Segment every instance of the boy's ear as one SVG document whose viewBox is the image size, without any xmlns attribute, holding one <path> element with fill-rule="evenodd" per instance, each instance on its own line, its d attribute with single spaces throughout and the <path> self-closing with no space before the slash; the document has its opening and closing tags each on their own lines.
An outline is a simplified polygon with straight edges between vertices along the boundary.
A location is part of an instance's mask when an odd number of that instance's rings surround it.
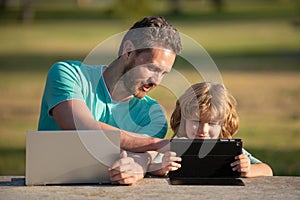
<svg viewBox="0 0 300 200">
<path fill-rule="evenodd" d="M 133 43 L 131 42 L 133 41 L 127 40 L 123 43 L 123 50 L 122 55 L 124 55 L 127 60 L 128 58 L 130 53 L 134 51 L 135 49 L 135 47 Z"/>
</svg>

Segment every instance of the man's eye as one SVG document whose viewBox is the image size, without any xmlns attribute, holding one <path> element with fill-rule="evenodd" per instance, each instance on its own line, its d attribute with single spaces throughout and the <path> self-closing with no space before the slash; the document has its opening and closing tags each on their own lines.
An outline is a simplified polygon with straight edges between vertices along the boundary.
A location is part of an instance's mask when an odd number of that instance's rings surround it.
<svg viewBox="0 0 300 200">
<path fill-rule="evenodd" d="M 152 71 L 156 71 L 158 69 L 154 66 L 150 65 L 148 66 L 148 70 Z"/>
</svg>

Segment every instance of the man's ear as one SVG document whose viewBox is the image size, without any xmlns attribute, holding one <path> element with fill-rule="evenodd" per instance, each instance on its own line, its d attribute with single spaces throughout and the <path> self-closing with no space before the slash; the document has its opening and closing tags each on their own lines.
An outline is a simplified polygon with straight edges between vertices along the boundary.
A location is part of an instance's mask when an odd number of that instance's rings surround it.
<svg viewBox="0 0 300 200">
<path fill-rule="evenodd" d="M 135 47 L 133 43 L 131 42 L 133 41 L 127 40 L 123 43 L 123 50 L 122 55 L 124 55 L 125 59 L 128 59 L 129 58 L 129 54 L 133 52 L 135 49 Z"/>
</svg>

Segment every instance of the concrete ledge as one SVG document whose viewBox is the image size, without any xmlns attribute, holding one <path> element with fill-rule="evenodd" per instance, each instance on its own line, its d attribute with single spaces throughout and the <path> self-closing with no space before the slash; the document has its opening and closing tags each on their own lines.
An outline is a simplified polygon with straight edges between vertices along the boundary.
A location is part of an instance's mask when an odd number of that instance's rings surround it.
<svg viewBox="0 0 300 200">
<path fill-rule="evenodd" d="M 41 199 L 97 199 L 101 198 L 108 199 L 153 199 L 194 199 L 262 199 L 266 200 L 281 199 L 291 200 L 295 199 L 299 200 L 300 196 L 300 177 L 287 177 L 283 176 L 265 177 L 242 179 L 246 186 L 193 186 L 189 185 L 181 186 L 176 186 L 170 185 L 167 178 L 146 178 L 132 186 L 106 185 L 82 185 L 48 186 L 24 186 L 25 178 L 21 176 L 0 176 L 0 199 L 10 200 L 11 199 L 20 199 L 24 200 Z"/>
</svg>

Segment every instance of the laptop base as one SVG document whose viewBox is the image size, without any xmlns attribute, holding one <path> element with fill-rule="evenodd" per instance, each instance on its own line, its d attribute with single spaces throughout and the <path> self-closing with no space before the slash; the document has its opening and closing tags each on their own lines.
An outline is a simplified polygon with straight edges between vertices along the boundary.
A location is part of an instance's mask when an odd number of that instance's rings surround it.
<svg viewBox="0 0 300 200">
<path fill-rule="evenodd" d="M 171 185 L 214 185 L 231 186 L 245 186 L 244 182 L 240 179 L 236 178 L 180 178 L 176 177 L 178 178 L 170 178 L 170 181 Z"/>
</svg>

